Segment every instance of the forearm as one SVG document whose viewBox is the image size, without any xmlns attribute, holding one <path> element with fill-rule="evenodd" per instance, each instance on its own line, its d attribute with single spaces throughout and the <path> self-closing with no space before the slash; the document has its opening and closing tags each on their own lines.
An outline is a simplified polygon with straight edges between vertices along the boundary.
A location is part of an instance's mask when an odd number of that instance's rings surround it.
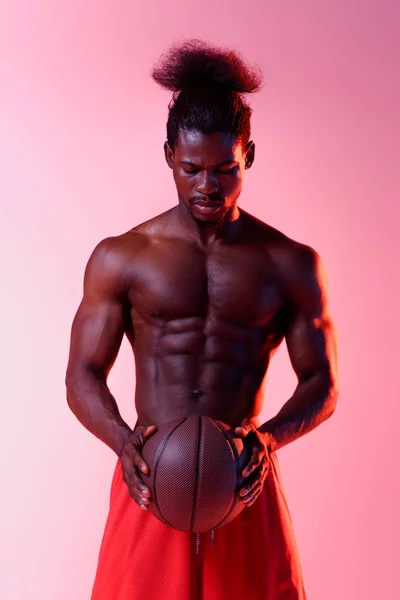
<svg viewBox="0 0 400 600">
<path fill-rule="evenodd" d="M 319 375 L 315 375 L 306 381 L 299 383 L 293 395 L 283 406 L 277 415 L 259 427 L 258 431 L 265 433 L 270 444 L 271 451 L 273 452 L 311 431 L 329 417 L 335 409 L 337 394 L 334 386 Z"/>
<path fill-rule="evenodd" d="M 117 455 L 121 456 L 123 446 L 132 432 L 131 428 L 124 421 L 119 412 L 117 404 L 104 379 L 99 377 L 92 371 L 88 369 L 83 369 L 79 372 L 69 376 L 66 381 L 67 397 L 68 404 L 72 411 L 85 428 L 110 447 Z"/>
</svg>

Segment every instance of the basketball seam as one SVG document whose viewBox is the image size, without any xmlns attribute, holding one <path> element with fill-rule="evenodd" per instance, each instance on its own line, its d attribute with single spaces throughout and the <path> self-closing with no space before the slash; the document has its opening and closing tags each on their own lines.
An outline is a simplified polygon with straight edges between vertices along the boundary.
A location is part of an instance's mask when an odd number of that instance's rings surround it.
<svg viewBox="0 0 400 600">
<path fill-rule="evenodd" d="M 169 433 L 165 438 L 162 443 L 158 450 L 155 462 L 154 469 L 153 487 L 154 493 L 154 501 L 160 514 L 164 520 L 169 526 L 174 527 L 164 516 L 162 512 L 157 498 L 156 485 L 157 471 L 160 458 L 165 446 L 172 435 L 176 429 L 184 423 L 187 419 L 187 417 L 184 417 L 181 422 L 176 425 Z"/>
<path fill-rule="evenodd" d="M 213 421 L 224 435 L 226 438 L 233 452 L 236 464 L 236 472 L 238 471 L 239 465 L 239 456 L 237 450 L 235 446 L 231 441 L 224 428 L 219 425 L 218 421 L 212 419 Z M 219 523 L 212 528 L 215 529 L 220 526 L 221 523 L 226 520 L 233 510 L 235 505 L 236 495 L 236 490 L 229 510 L 227 513 Z"/>
<path fill-rule="evenodd" d="M 190 526 L 190 531 L 193 531 L 193 528 L 196 514 L 197 504 L 197 495 L 199 482 L 198 480 L 199 476 L 200 448 L 201 443 L 202 423 L 202 419 L 200 416 L 198 419 L 198 433 L 197 444 L 196 467 L 194 492 L 193 510 L 192 511 Z"/>
</svg>

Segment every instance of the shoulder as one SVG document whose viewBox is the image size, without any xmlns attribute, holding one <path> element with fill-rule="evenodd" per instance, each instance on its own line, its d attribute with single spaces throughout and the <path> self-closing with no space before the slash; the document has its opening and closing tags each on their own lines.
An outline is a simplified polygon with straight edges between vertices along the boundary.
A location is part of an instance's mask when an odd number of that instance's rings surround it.
<svg viewBox="0 0 400 600">
<path fill-rule="evenodd" d="M 145 241 L 144 236 L 131 230 L 120 235 L 105 237 L 97 243 L 90 255 L 85 268 L 84 281 L 84 292 L 95 294 L 103 294 L 108 296 L 121 297 L 126 295 L 128 289 L 129 275 L 129 269 L 132 263 L 133 256 L 138 254 Z"/>
<path fill-rule="evenodd" d="M 131 262 L 133 258 L 136 258 L 149 243 L 155 237 L 165 229 L 168 211 L 138 224 L 123 233 L 113 236 L 109 236 L 99 241 L 93 250 L 89 260 L 89 262 L 99 266 L 103 269 L 114 271 L 118 271 L 123 270 L 125 264 Z"/>
<path fill-rule="evenodd" d="M 176 206 L 164 212 L 153 217 L 141 223 L 134 227 L 131 231 L 132 233 L 140 235 L 147 239 L 161 235 L 161 236 L 165 235 L 168 230 L 171 226 L 171 219 L 176 211 L 175 210 Z"/>
<path fill-rule="evenodd" d="M 284 284 L 288 300 L 294 305 L 300 306 L 305 310 L 315 311 L 321 313 L 327 312 L 328 292 L 328 278 L 322 258 L 315 248 L 307 244 L 289 239 L 277 253 L 276 260 L 281 278 Z"/>
<path fill-rule="evenodd" d="M 320 255 L 315 248 L 310 245 L 288 238 L 281 243 L 280 249 L 277 253 L 277 257 L 281 264 L 287 271 L 288 275 L 293 279 L 300 279 L 317 276 L 320 276 L 323 270 L 323 262 Z"/>
<path fill-rule="evenodd" d="M 110 236 L 103 239 L 98 242 L 92 251 L 87 265 L 90 269 L 102 272 L 115 273 L 119 272 L 122 268 L 129 252 L 136 243 L 135 236 L 132 232 L 127 232 L 116 236 Z"/>
<path fill-rule="evenodd" d="M 249 225 L 248 230 L 250 238 L 264 249 L 268 258 L 274 262 L 283 275 L 290 278 L 298 276 L 302 277 L 306 273 L 311 274 L 322 270 L 323 266 L 321 258 L 317 251 L 311 246 L 293 239 L 281 231 L 264 222 L 244 211 L 242 211 Z"/>
<path fill-rule="evenodd" d="M 104 238 L 98 242 L 91 252 L 85 270 L 85 286 L 91 286 L 108 290 L 112 293 L 126 294 L 129 289 L 132 273 L 140 260 L 142 255 L 159 235 L 165 232 L 168 221 L 168 211 L 135 226 L 129 230 L 117 235 Z"/>
<path fill-rule="evenodd" d="M 277 275 L 285 290 L 287 298 L 296 304 L 310 305 L 314 307 L 318 305 L 323 309 L 326 305 L 326 300 L 328 292 L 328 278 L 322 258 L 316 249 L 310 245 L 291 238 L 281 231 L 263 222 L 251 215 L 245 214 L 250 224 L 250 232 L 252 239 L 257 241 L 257 245 L 263 249 L 263 253 L 269 265 L 273 264 Z"/>
</svg>

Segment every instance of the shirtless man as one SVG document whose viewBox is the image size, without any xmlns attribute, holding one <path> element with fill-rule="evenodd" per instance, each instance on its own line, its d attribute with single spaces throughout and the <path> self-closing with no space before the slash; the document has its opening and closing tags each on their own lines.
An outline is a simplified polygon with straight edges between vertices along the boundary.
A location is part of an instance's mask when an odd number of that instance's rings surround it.
<svg viewBox="0 0 400 600">
<path fill-rule="evenodd" d="M 148 555 L 157 535 L 178 546 L 187 535 L 159 523 L 147 508 L 152 499 L 139 474 L 148 469 L 140 452 L 145 441 L 162 423 L 185 415 L 206 415 L 231 425 L 252 447 L 252 458 L 245 472 L 246 482 L 240 493 L 247 508 L 231 523 L 215 533 L 222 536 L 231 527 L 247 526 L 239 520 L 244 513 L 256 515 L 257 503 L 261 507 L 276 450 L 316 428 L 334 412 L 338 391 L 335 330 L 328 306 L 326 274 L 318 253 L 309 246 L 297 242 L 237 206 L 245 171 L 254 163 L 255 143 L 243 141 L 235 131 L 205 131 L 177 124 L 175 144 L 164 142 L 165 158 L 173 173 L 178 195 L 178 205 L 118 236 L 104 239 L 95 248 L 86 266 L 83 298 L 73 322 L 66 380 L 69 406 L 82 424 L 117 454 L 119 471 L 114 473 L 110 512 L 100 555 L 93 597 L 97 600 L 116 600 L 165 598 L 188 599 L 187 587 L 167 591 L 163 581 L 162 593 L 135 573 L 141 556 Z M 291 556 L 286 585 L 275 572 L 245 598 L 305 600 L 305 594 L 289 515 L 281 528 L 282 539 L 264 540 L 281 551 L 282 565 Z M 263 386 L 270 360 L 284 338 L 298 384 L 292 396 L 273 419 L 261 424 L 258 417 L 263 405 Z M 107 385 L 107 377 L 116 358 L 124 333 L 133 347 L 136 369 L 135 403 L 138 419 L 133 431 L 121 417 L 116 402 Z M 141 545 L 122 562 L 111 555 L 129 542 L 118 538 L 117 526 L 130 506 L 129 528 L 145 518 L 158 531 L 145 542 L 140 528 Z M 205 52 L 194 44 L 181 46 L 179 58 Z M 205 599 L 235 598 L 231 592 L 211 594 L 211 586 Z M 161 549 L 154 550 L 152 568 L 164 579 L 157 563 Z M 130 572 L 131 588 L 122 583 L 125 572 Z M 283 496 L 277 509 L 276 515 L 282 515 Z M 110 582 L 117 568 L 122 569 L 114 582 Z M 279 475 L 274 467 L 275 484 L 277 488 Z M 122 508 L 121 499 L 117 494 L 126 494 Z M 137 565 L 129 571 L 128 560 Z M 222 561 L 216 568 L 223 574 Z M 236 580 L 235 591 L 243 584 Z"/>
</svg>

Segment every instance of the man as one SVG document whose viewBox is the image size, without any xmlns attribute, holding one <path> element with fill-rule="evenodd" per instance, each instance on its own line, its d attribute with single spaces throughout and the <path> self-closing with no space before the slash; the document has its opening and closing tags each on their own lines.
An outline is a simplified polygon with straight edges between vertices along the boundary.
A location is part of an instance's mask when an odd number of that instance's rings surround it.
<svg viewBox="0 0 400 600">
<path fill-rule="evenodd" d="M 68 404 L 82 424 L 119 456 L 111 485 L 110 508 L 101 547 L 91 600 L 185 600 L 196 598 L 207 600 L 302 600 L 306 598 L 297 548 L 288 507 L 283 493 L 276 451 L 315 428 L 334 412 L 338 393 L 336 334 L 327 302 L 326 274 L 318 253 L 309 246 L 296 242 L 237 206 L 245 171 L 254 163 L 255 145 L 250 139 L 250 110 L 242 95 L 259 89 L 261 77 L 235 54 L 193 40 L 174 47 L 152 75 L 157 82 L 176 93 L 168 116 L 165 158 L 174 175 L 179 204 L 118 236 L 104 239 L 95 247 L 85 270 L 84 295 L 72 325 L 70 354 L 66 377 Z M 148 470 L 140 451 L 146 440 L 163 422 L 192 414 L 214 417 L 234 427 L 253 451 L 245 472 L 246 480 L 240 492 L 245 508 L 232 522 L 216 530 L 212 546 L 204 533 L 200 555 L 193 553 L 193 533 L 178 531 L 159 522 L 147 509 L 152 499 L 139 474 Z M 263 405 L 263 386 L 270 360 L 284 338 L 298 382 L 295 392 L 275 417 L 262 425 L 258 417 Z M 135 401 L 138 419 L 133 432 L 120 416 L 116 402 L 107 386 L 107 377 L 116 358 L 124 332 L 133 347 L 136 367 Z"/>
</svg>

